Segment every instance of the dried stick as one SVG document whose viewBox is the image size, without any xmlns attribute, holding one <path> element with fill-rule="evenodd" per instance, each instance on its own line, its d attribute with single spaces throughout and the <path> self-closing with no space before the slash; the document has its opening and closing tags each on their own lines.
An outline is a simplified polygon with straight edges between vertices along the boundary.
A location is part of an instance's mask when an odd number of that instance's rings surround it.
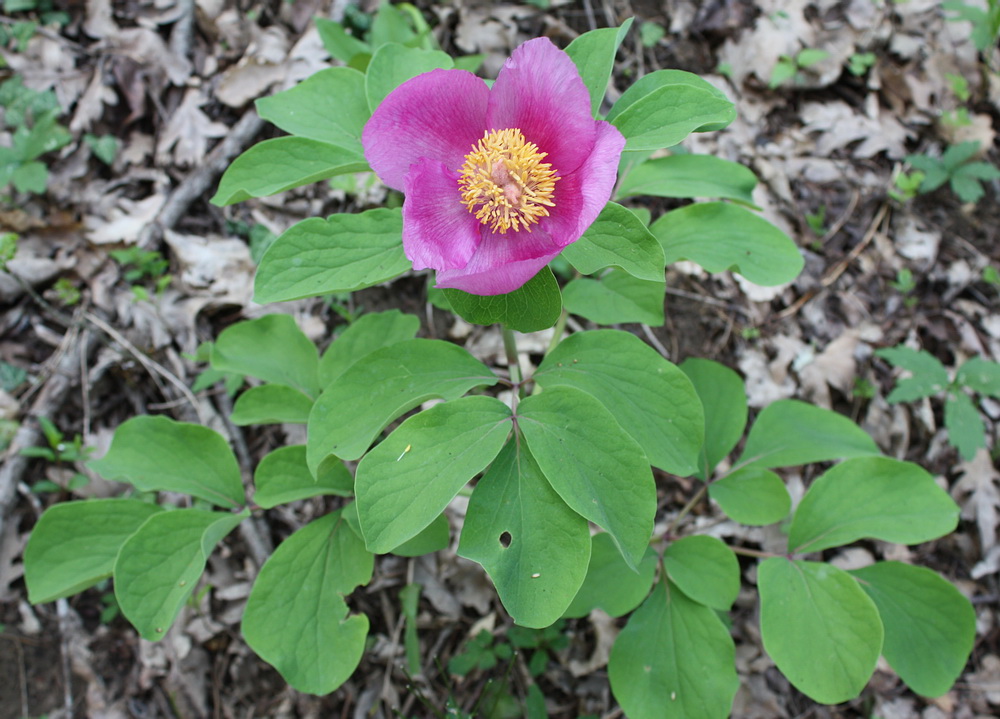
<svg viewBox="0 0 1000 719">
<path fill-rule="evenodd" d="M 228 135 L 209 153 L 204 163 L 192 172 L 175 188 L 152 222 L 145 226 L 140 235 L 137 243 L 140 248 L 149 249 L 160 242 L 164 230 L 171 229 L 178 223 L 195 200 L 205 195 L 217 176 L 222 174 L 230 162 L 260 132 L 265 122 L 259 117 L 254 109 L 249 109 L 233 127 Z"/>
<path fill-rule="evenodd" d="M 83 330 L 74 348 L 67 349 L 60 358 L 53 373 L 46 382 L 31 406 L 29 417 L 50 416 L 61 407 L 68 394 L 80 380 L 80 360 L 72 349 L 76 349 L 87 356 L 95 342 L 89 330 Z M 4 461 L 0 468 L 0 537 L 4 532 L 4 524 L 13 503 L 17 487 L 30 459 L 21 454 L 21 450 L 39 444 L 43 437 L 39 424 L 25 417 L 6 452 Z"/>
</svg>

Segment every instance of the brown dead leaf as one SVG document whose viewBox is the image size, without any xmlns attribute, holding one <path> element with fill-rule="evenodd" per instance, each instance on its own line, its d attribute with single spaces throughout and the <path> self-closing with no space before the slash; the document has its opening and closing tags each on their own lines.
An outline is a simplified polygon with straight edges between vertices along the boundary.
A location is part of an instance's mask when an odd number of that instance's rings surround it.
<svg viewBox="0 0 1000 719">
<path fill-rule="evenodd" d="M 289 43 L 287 34 L 277 26 L 271 26 L 263 31 L 257 32 L 244 55 L 237 64 L 224 71 L 215 89 L 215 97 L 221 102 L 231 107 L 240 108 L 250 101 L 266 94 L 270 87 L 284 79 L 288 70 L 287 64 Z"/>
<path fill-rule="evenodd" d="M 220 122 L 212 121 L 200 108 L 208 101 L 201 88 L 190 88 L 186 93 L 181 103 L 171 115 L 159 138 L 156 148 L 157 160 L 162 163 L 170 163 L 172 154 L 173 162 L 180 166 L 190 166 L 202 160 L 208 152 L 208 143 L 210 139 L 222 137 L 228 133 L 228 127 Z"/>
<path fill-rule="evenodd" d="M 117 93 L 104 82 L 103 71 L 103 64 L 98 64 L 94 71 L 90 82 L 78 102 L 69 126 L 70 131 L 76 134 L 90 129 L 95 121 L 100 119 L 103 114 L 105 105 L 117 105 L 118 101 Z"/>
<path fill-rule="evenodd" d="M 134 201 L 125 197 L 119 198 L 107 219 L 91 216 L 85 218 L 86 236 L 92 244 L 109 244 L 116 243 L 133 244 L 137 242 L 140 231 L 154 219 L 166 200 L 166 195 L 157 193 L 138 201 Z"/>
<path fill-rule="evenodd" d="M 805 132 L 816 134 L 814 155 L 827 156 L 840 149 L 857 142 L 852 154 L 859 158 L 869 158 L 883 151 L 892 159 L 902 159 L 907 153 L 906 142 L 914 134 L 901 124 L 891 115 L 882 111 L 873 117 L 862 114 L 843 101 L 808 102 L 802 109 L 801 115 L 805 125 Z"/>
<path fill-rule="evenodd" d="M 247 305 L 252 297 L 255 266 L 251 258 L 248 245 L 241 240 L 214 236 L 200 237 L 167 230 L 164 234 L 164 240 L 169 246 L 178 265 L 177 278 L 184 289 L 189 293 L 202 296 L 209 295 L 227 304 Z"/>
<path fill-rule="evenodd" d="M 574 659 L 570 660 L 568 667 L 573 677 L 582 677 L 606 666 L 610 657 L 610 653 L 619 632 L 615 619 L 600 609 L 593 609 L 587 618 L 594 629 L 596 640 L 595 645 L 590 657 L 583 661 Z"/>
<path fill-rule="evenodd" d="M 979 450 L 972 460 L 960 462 L 957 469 L 963 475 L 951 490 L 952 497 L 960 504 L 962 519 L 975 520 L 979 534 L 981 550 L 985 553 L 998 544 L 997 535 L 997 527 L 1000 522 L 997 511 L 1000 506 L 1000 474 L 993 465 L 989 452 L 985 448 Z"/>
</svg>

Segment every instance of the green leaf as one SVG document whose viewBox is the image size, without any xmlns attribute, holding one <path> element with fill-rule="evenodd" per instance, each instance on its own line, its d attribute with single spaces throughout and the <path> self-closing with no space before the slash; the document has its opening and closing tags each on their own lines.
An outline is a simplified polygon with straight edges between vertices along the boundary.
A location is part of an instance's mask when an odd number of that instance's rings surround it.
<svg viewBox="0 0 1000 719">
<path fill-rule="evenodd" d="M 404 314 L 397 310 L 391 310 L 386 312 L 366 314 L 354 321 L 336 337 L 321 358 L 319 366 L 320 384 L 325 387 L 358 361 L 374 351 L 415 337 L 420 325 L 420 320 L 416 316 Z"/>
<path fill-rule="evenodd" d="M 982 358 L 977 356 L 969 359 L 958 368 L 955 381 L 958 384 L 969 388 L 979 393 L 1000 399 L 1000 364 Z"/>
<path fill-rule="evenodd" d="M 393 420 L 429 399 L 438 398 L 449 400 L 456 399 L 476 386 L 490 386 L 496 383 L 497 377 L 484 365 L 459 346 L 440 340 L 414 339 L 388 346 L 369 354 L 364 362 L 353 365 L 326 388 L 314 405 L 308 424 L 308 453 L 310 470 L 314 470 L 327 455 L 332 454 L 347 460 L 354 460 L 361 457 L 381 431 Z M 344 422 L 346 412 L 351 421 Z"/>
<path fill-rule="evenodd" d="M 962 672 L 974 644 L 976 625 L 976 615 L 971 603 L 950 583 L 931 570 L 898 562 L 882 562 L 851 572 L 877 607 L 886 632 L 882 652 L 891 666 L 914 692 L 924 696 L 937 697 L 946 693 Z"/>
<path fill-rule="evenodd" d="M 828 564 L 769 557 L 758 566 L 758 584 L 760 599 L 760 629 L 765 649 L 780 670 L 795 687 L 816 701 L 826 704 L 835 704 L 854 698 L 861 692 L 873 672 L 882 647 L 883 629 L 876 606 L 849 574 Z"/>
<path fill-rule="evenodd" d="M 318 370 L 318 352 L 315 346 L 302 331 L 291 315 L 273 314 L 232 325 L 221 332 L 211 350 L 211 363 L 213 368 L 221 371 L 252 376 L 267 382 L 298 388 L 311 397 L 315 397 L 319 391 Z"/>
<path fill-rule="evenodd" d="M 403 251 L 401 242 L 402 224 L 400 211 L 378 208 L 357 214 L 347 213 L 333 215 L 326 219 L 310 218 L 300 222 L 285 231 L 270 247 L 261 260 L 255 280 L 255 301 L 262 304 L 322 295 L 327 293 L 355 291 L 393 278 L 411 267 Z"/>
<path fill-rule="evenodd" d="M 977 410 L 970 397 L 960 390 L 949 393 L 945 401 L 944 412 L 944 422 L 947 429 L 950 443 L 957 448 L 962 458 L 967 461 L 972 459 L 979 449 L 986 447 L 984 436 L 985 428 L 982 418 Z"/>
<path fill-rule="evenodd" d="M 481 564 L 490 575 L 505 608 L 515 622 L 522 626 L 541 628 L 549 626 L 561 616 L 584 581 L 591 549 L 591 540 L 587 521 L 569 507 L 551 487 L 525 443 L 516 437 L 512 437 L 477 484 L 470 500 L 458 550 L 459 555 Z"/>
<path fill-rule="evenodd" d="M 798 53 L 795 58 L 798 66 L 802 68 L 807 68 L 817 63 L 830 56 L 829 52 L 825 50 L 817 48 L 805 48 Z"/>
<path fill-rule="evenodd" d="M 557 321 L 562 309 L 562 300 L 558 284 L 549 268 L 545 267 L 523 286 L 513 292 L 501 295 L 481 296 L 454 289 L 444 289 L 444 294 L 454 311 L 470 323 L 485 325 L 500 323 L 511 329 L 522 332 L 534 332 L 552 327 Z"/>
<path fill-rule="evenodd" d="M 353 492 L 354 479 L 342 462 L 336 460 L 322 463 L 317 477 L 313 477 L 306 463 L 306 449 L 304 445 L 293 445 L 279 448 L 264 456 L 259 463 L 254 473 L 255 491 L 253 497 L 253 502 L 265 509 L 314 496 L 331 495 L 350 496 Z"/>
<path fill-rule="evenodd" d="M 365 124 L 370 116 L 365 90 L 365 75 L 351 68 L 335 67 L 318 71 L 292 88 L 255 101 L 257 112 L 263 118 L 290 134 L 336 145 L 363 155 L 360 138 Z"/>
<path fill-rule="evenodd" d="M 649 464 L 641 447 L 622 429 L 613 416 L 597 399 L 578 389 L 567 386 L 554 386 L 523 400 L 518 407 L 517 423 L 540 469 L 553 488 L 572 509 L 611 534 L 629 566 L 636 569 L 651 536 L 656 505 L 656 491 Z"/>
<path fill-rule="evenodd" d="M 719 130 L 731 123 L 736 115 L 734 106 L 723 93 L 697 75 L 677 70 L 659 70 L 643 76 L 625 91 L 608 114 L 607 120 L 617 127 L 627 139 L 626 151 L 654 150 L 679 144 L 689 133 Z"/>
<path fill-rule="evenodd" d="M 361 541 L 346 525 L 338 511 L 314 520 L 284 541 L 262 567 L 247 601 L 242 624 L 243 635 L 251 648 L 278 671 L 287 682 L 299 691 L 322 695 L 332 692 L 350 676 L 359 663 L 364 650 L 369 623 L 365 615 L 351 615 L 343 597 L 371 579 L 374 560 Z"/>
<path fill-rule="evenodd" d="M 650 281 L 637 279 L 622 270 L 612 269 L 598 279 L 576 278 L 564 287 L 563 301 L 568 311 L 603 325 L 616 324 L 626 322 L 635 322 L 658 326 L 664 323 L 663 304 L 665 289 L 665 281 Z"/>
<path fill-rule="evenodd" d="M 656 585 L 650 596 L 630 618 L 616 640 L 609 659 L 608 673 L 613 693 L 629 719 L 727 719 L 739 684 L 734 666 L 735 650 L 731 636 L 714 610 L 692 601 L 667 580 Z"/>
<path fill-rule="evenodd" d="M 623 616 L 637 607 L 648 595 L 654 579 L 658 558 L 655 550 L 648 546 L 636 572 L 625 563 L 611 536 L 605 532 L 593 535 L 590 559 L 585 580 L 563 616 L 570 618 L 584 617 L 597 607 L 613 617 Z"/>
<path fill-rule="evenodd" d="M 366 74 L 366 92 L 369 108 L 373 112 L 390 92 L 406 81 L 423 73 L 436 69 L 451 69 L 455 64 L 450 56 L 440 51 L 409 47 L 391 42 L 377 48 L 369 62 Z"/>
<path fill-rule="evenodd" d="M 563 250 L 562 256 L 582 274 L 590 274 L 610 266 L 620 267 L 635 278 L 652 281 L 659 281 L 663 278 L 665 263 L 662 248 L 657 240 L 634 213 L 618 204 L 609 202 L 592 225 L 586 231 L 581 238 Z"/>
<path fill-rule="evenodd" d="M 313 403 L 312 399 L 297 389 L 277 384 L 269 384 L 250 388 L 237 397 L 230 420 L 237 426 L 243 426 L 257 424 L 306 423 Z"/>
<path fill-rule="evenodd" d="M 651 226 L 651 232 L 661 241 L 668 264 L 684 259 L 695 262 L 711 273 L 733 270 L 758 285 L 769 286 L 779 285 L 793 280 L 803 268 L 804 261 L 796 245 L 786 234 L 764 219 L 742 207 L 722 202 L 705 202 L 686 206 L 665 214 Z"/>
<path fill-rule="evenodd" d="M 302 137 L 289 136 L 265 140 L 253 146 L 236 158 L 225 171 L 215 195 L 209 202 L 218 206 L 225 206 L 256 197 L 264 197 L 340 175 L 368 170 L 368 165 L 363 156 L 356 149 Z"/>
<path fill-rule="evenodd" d="M 731 549 L 718 539 L 703 535 L 687 536 L 671 543 L 664 552 L 664 567 L 672 582 L 693 601 L 723 612 L 730 609 L 739 592 L 740 584 L 740 569 L 736 556 Z"/>
<path fill-rule="evenodd" d="M 444 514 L 440 514 L 431 523 L 412 538 L 391 550 L 394 555 L 406 557 L 417 557 L 444 549 L 450 544 L 450 525 L 447 518 Z"/>
<path fill-rule="evenodd" d="M 865 537 L 903 544 L 914 544 L 937 538 L 954 530 L 957 525 L 959 509 L 947 493 L 938 486 L 931 475 L 918 465 L 883 457 L 862 457 L 848 460 L 830 469 L 814 481 L 796 510 L 789 532 L 789 546 L 792 552 L 812 552 L 849 543 Z"/>
<path fill-rule="evenodd" d="M 604 28 L 592 30 L 581 35 L 572 41 L 565 51 L 575 63 L 591 97 L 592 113 L 597 118 L 602 101 L 605 96 L 618 49 L 632 24 L 634 19 L 630 17 L 619 28 Z"/>
<path fill-rule="evenodd" d="M 115 596 L 122 612 L 143 638 L 152 641 L 162 639 L 195 588 L 204 570 L 207 559 L 216 544 L 249 515 L 249 509 L 237 514 L 201 511 L 197 509 L 180 509 L 151 515 L 122 545 L 114 565 Z"/>
<path fill-rule="evenodd" d="M 913 376 L 899 381 L 886 399 L 891 403 L 911 401 L 942 392 L 950 384 L 947 371 L 940 361 L 928 352 L 901 346 L 876 350 L 875 355 L 884 359 L 897 367 L 911 372 Z"/>
<path fill-rule="evenodd" d="M 35 604 L 73 595 L 110 576 L 121 545 L 152 515 L 163 510 L 157 505 L 132 499 L 96 499 L 87 501 L 65 502 L 53 505 L 44 512 L 33 529 L 24 552 L 24 575 L 31 603 Z"/>
<path fill-rule="evenodd" d="M 734 200 L 755 208 L 752 193 L 757 183 L 756 175 L 743 165 L 711 156 L 687 154 L 651 159 L 641 164 L 625 176 L 618 187 L 616 197 L 621 198 L 640 195 L 675 198 L 718 198 Z"/>
<path fill-rule="evenodd" d="M 126 481 L 142 491 L 169 491 L 189 494 L 220 506 L 230 508 L 244 505 L 245 498 L 239 466 L 225 439 L 209 428 L 195 424 L 177 422 L 163 416 L 141 415 L 130 419 L 120 425 L 115 432 L 110 449 L 103 458 L 88 463 L 89 467 L 106 479 Z"/>
<path fill-rule="evenodd" d="M 787 516 L 791 507 L 791 498 L 781 478 L 772 471 L 758 467 L 745 467 L 734 472 L 709 485 L 709 494 L 729 517 L 737 522 L 751 526 L 762 526 L 779 522 Z"/>
<path fill-rule="evenodd" d="M 367 454 L 358 465 L 355 486 L 360 523 L 368 549 L 379 554 L 391 551 L 421 531 L 439 515 L 457 494 L 459 490 L 496 457 L 511 430 L 511 414 L 508 407 L 493 397 L 471 396 L 439 404 L 406 420 L 380 444 Z"/>
<path fill-rule="evenodd" d="M 366 43 L 355 37 L 346 33 L 341 23 L 316 16 L 314 20 L 324 46 L 330 56 L 348 65 L 358 56 L 370 53 L 371 49 Z"/>
<path fill-rule="evenodd" d="M 879 449 L 870 436 L 848 418 L 835 412 L 796 400 L 779 400 L 764 408 L 754 422 L 738 465 L 751 465 L 766 468 L 793 466 L 811 463 L 879 454 Z"/>
<path fill-rule="evenodd" d="M 736 372 L 719 363 L 707 359 L 689 358 L 678 367 L 691 381 L 701 402 L 704 412 L 704 442 L 699 459 L 699 472 L 702 479 L 708 479 L 718 463 L 731 452 L 743 434 L 747 421 L 748 413 L 747 400 L 743 382 Z"/>
<path fill-rule="evenodd" d="M 618 424 L 638 442 L 653 465 L 672 473 L 685 476 L 695 471 L 704 436 L 704 421 L 697 395 L 689 380 L 681 371 L 633 334 L 616 330 L 577 332 L 563 340 L 544 360 L 533 377 L 544 389 L 564 384 L 582 390 L 600 401 L 614 416 Z"/>
<path fill-rule="evenodd" d="M 37 161 L 31 161 L 16 167 L 12 174 L 10 180 L 18 192 L 40 194 L 44 193 L 46 189 L 48 176 L 48 169 L 46 165 Z"/>
</svg>

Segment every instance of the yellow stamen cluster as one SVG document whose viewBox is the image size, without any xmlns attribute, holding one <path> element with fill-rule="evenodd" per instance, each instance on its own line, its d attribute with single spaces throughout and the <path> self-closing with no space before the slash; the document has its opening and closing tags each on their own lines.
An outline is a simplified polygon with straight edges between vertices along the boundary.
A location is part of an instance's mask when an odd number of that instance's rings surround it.
<svg viewBox="0 0 1000 719">
<path fill-rule="evenodd" d="M 554 207 L 553 196 L 555 183 L 559 178 L 549 163 L 542 162 L 548 153 L 540 152 L 536 144 L 527 141 L 518 128 L 487 131 L 466 156 L 459 181 L 462 201 L 481 223 L 502 234 L 508 231 L 531 230 L 531 226 L 550 213 L 547 208 Z"/>
</svg>

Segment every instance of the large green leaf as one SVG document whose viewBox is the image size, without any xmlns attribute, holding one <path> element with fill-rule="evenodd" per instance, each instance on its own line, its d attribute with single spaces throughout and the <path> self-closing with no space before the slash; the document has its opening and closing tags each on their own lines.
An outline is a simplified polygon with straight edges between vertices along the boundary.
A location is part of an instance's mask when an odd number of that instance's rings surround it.
<svg viewBox="0 0 1000 719">
<path fill-rule="evenodd" d="M 622 616 L 632 611 L 647 597 L 653 582 L 659 557 L 652 548 L 648 546 L 636 572 L 627 565 L 610 535 L 606 533 L 593 534 L 590 560 L 585 579 L 577 594 L 564 613 L 564 617 L 575 618 L 585 616 L 597 607 L 614 617 Z"/>
<path fill-rule="evenodd" d="M 742 436 L 747 421 L 748 411 L 747 400 L 743 382 L 737 373 L 721 364 L 707 359 L 689 358 L 678 367 L 691 381 L 703 407 L 705 427 L 704 442 L 699 459 L 699 473 L 702 479 L 708 479 L 718 463 L 730 453 Z"/>
<path fill-rule="evenodd" d="M 444 293 L 453 310 L 470 323 L 485 325 L 497 323 L 519 332 L 534 332 L 552 327 L 558 319 L 562 308 L 562 299 L 558 284 L 549 268 L 545 267 L 524 285 L 513 292 L 501 295 L 483 296 L 471 294 L 455 289 L 443 289 Z"/>
<path fill-rule="evenodd" d="M 318 370 L 318 352 L 315 346 L 301 330 L 291 315 L 283 314 L 271 314 L 252 320 L 237 323 L 223 330 L 212 347 L 211 362 L 213 368 L 225 372 L 253 376 L 266 382 L 298 388 L 311 397 L 315 397 L 319 391 Z"/>
<path fill-rule="evenodd" d="M 928 352 L 914 349 L 901 345 L 901 346 L 877 350 L 875 354 L 896 366 L 912 373 L 912 377 L 899 380 L 887 398 L 890 403 L 914 400 L 943 392 L 950 382 L 947 371 L 940 361 Z"/>
<path fill-rule="evenodd" d="M 110 449 L 103 458 L 88 463 L 89 467 L 106 479 L 126 481 L 143 491 L 169 491 L 189 494 L 223 507 L 231 508 L 244 505 L 245 498 L 239 466 L 226 440 L 209 428 L 195 424 L 177 422 L 163 416 L 142 415 L 127 420 L 116 429 Z"/>
<path fill-rule="evenodd" d="M 963 670 L 974 643 L 976 631 L 976 614 L 971 604 L 956 587 L 929 569 L 896 562 L 882 562 L 851 572 L 877 606 L 885 631 L 885 639 L 882 651 L 888 662 L 912 690 L 924 696 L 937 697 L 946 693 Z"/>
<path fill-rule="evenodd" d="M 403 251 L 401 241 L 402 223 L 400 211 L 380 208 L 356 214 L 349 213 L 335 214 L 326 219 L 310 218 L 297 223 L 283 233 L 268 249 L 261 260 L 255 279 L 255 301 L 263 304 L 361 289 L 393 278 L 412 267 Z"/>
<path fill-rule="evenodd" d="M 402 313 L 398 310 L 390 310 L 385 312 L 367 314 L 357 319 L 339 334 L 327 349 L 320 360 L 319 371 L 321 387 L 325 387 L 356 362 L 376 350 L 414 337 L 419 329 L 420 321 L 416 316 Z"/>
<path fill-rule="evenodd" d="M 870 436 L 848 418 L 835 412 L 796 400 L 779 400 L 764 408 L 754 422 L 738 465 L 751 465 L 767 468 L 789 466 L 854 457 L 879 455 L 878 448 Z"/>
<path fill-rule="evenodd" d="M 663 303 L 666 282 L 641 280 L 622 270 L 612 269 L 597 279 L 583 277 L 572 280 L 564 289 L 563 301 L 568 311 L 603 325 L 633 322 L 659 326 L 664 323 Z"/>
<path fill-rule="evenodd" d="M 554 386 L 521 401 L 517 413 L 518 425 L 540 469 L 553 488 L 572 509 L 611 534 L 630 567 L 637 568 L 651 536 L 656 505 L 656 490 L 649 464 L 641 447 L 617 422 L 614 417 L 597 399 L 581 390 L 568 386 Z"/>
<path fill-rule="evenodd" d="M 388 346 L 369 354 L 364 361 L 351 366 L 325 389 L 313 407 L 308 426 L 308 460 L 312 472 L 327 455 L 334 454 L 342 459 L 353 460 L 360 458 L 378 435 L 392 420 L 431 398 L 456 399 L 474 387 L 494 385 L 498 379 L 488 368 L 459 346 L 440 340 L 414 339 Z"/>
<path fill-rule="evenodd" d="M 576 333 L 566 338 L 547 356 L 533 377 L 544 388 L 565 384 L 581 389 L 599 400 L 614 416 L 617 421 L 642 447 L 651 464 L 672 473 L 684 476 L 695 472 L 704 436 L 704 420 L 700 403 L 694 389 L 684 373 L 631 333 L 615 330 L 601 330 Z"/>
<path fill-rule="evenodd" d="M 365 90 L 365 75 L 352 68 L 336 67 L 318 71 L 292 88 L 258 100 L 255 104 L 259 115 L 290 134 L 339 145 L 363 154 L 360 139 L 364 125 L 370 116 Z"/>
<path fill-rule="evenodd" d="M 590 95 L 593 115 L 597 117 L 602 102 L 605 96 L 618 49 L 635 18 L 629 17 L 619 28 L 602 28 L 589 31 L 575 38 L 565 50 L 576 65 Z"/>
<path fill-rule="evenodd" d="M 735 271 L 758 285 L 773 286 L 789 282 L 797 276 L 804 266 L 804 260 L 796 245 L 784 232 L 754 213 L 734 204 L 719 202 L 706 202 L 686 206 L 665 214 L 651 226 L 651 232 L 661 241 L 668 264 L 681 260 L 691 260 L 710 272 Z"/>
<path fill-rule="evenodd" d="M 264 456 L 258 464 L 254 474 L 255 491 L 253 497 L 254 503 L 266 509 L 285 503 L 320 495 L 340 495 L 347 496 L 353 493 L 354 479 L 341 461 L 333 460 L 322 464 L 316 477 L 311 474 L 306 463 L 306 449 L 304 445 L 292 445 L 279 448 Z"/>
<path fill-rule="evenodd" d="M 110 576 L 121 545 L 152 515 L 162 511 L 158 505 L 133 499 L 97 499 L 93 500 L 59 503 L 47 508 L 34 527 L 24 551 L 24 575 L 32 604 L 51 601 L 77 593 Z"/>
<path fill-rule="evenodd" d="M 736 115 L 734 106 L 720 91 L 695 74 L 675 70 L 660 70 L 646 75 L 634 83 L 621 96 L 607 116 L 607 120 L 616 126 L 627 139 L 626 151 L 654 150 L 679 144 L 690 132 L 717 130 L 731 123 Z"/>
<path fill-rule="evenodd" d="M 549 626 L 562 615 L 584 581 L 591 549 L 591 541 L 587 521 L 567 506 L 546 480 L 526 445 L 519 437 L 512 437 L 477 485 L 470 500 L 458 550 L 459 555 L 480 563 L 490 575 L 506 610 L 518 625 L 541 628 Z"/>
<path fill-rule="evenodd" d="M 314 520 L 284 541 L 262 567 L 247 601 L 241 629 L 249 646 L 263 659 L 275 667 L 285 680 L 297 690 L 320 695 L 330 693 L 346 680 L 358 665 L 364 650 L 369 623 L 365 615 L 351 615 L 343 598 L 357 586 L 367 583 L 372 575 L 374 559 L 337 511 Z"/>
<path fill-rule="evenodd" d="M 450 56 L 444 52 L 404 46 L 393 42 L 379 46 L 373 55 L 366 71 L 366 92 L 369 108 L 373 112 L 390 92 L 404 82 L 420 74 L 436 69 L 450 69 L 455 65 Z"/>
<path fill-rule="evenodd" d="M 306 423 L 314 401 L 297 389 L 279 384 L 267 384 L 249 388 L 238 397 L 234 405 L 231 420 L 235 425 L 240 426 L 259 424 Z"/>
<path fill-rule="evenodd" d="M 620 267 L 635 278 L 652 281 L 659 281 L 663 278 L 665 263 L 662 248 L 659 243 L 642 222 L 633 212 L 615 203 L 608 203 L 597 219 L 585 232 L 581 238 L 563 250 L 562 256 L 581 273 L 590 274 L 610 266 Z"/>
<path fill-rule="evenodd" d="M 264 197 L 343 174 L 359 172 L 369 169 L 367 162 L 357 148 L 340 146 L 303 137 L 288 136 L 262 141 L 240 155 L 229 165 L 220 181 L 217 192 L 211 199 L 212 205 L 225 206 L 256 197 Z"/>
<path fill-rule="evenodd" d="M 775 472 L 759 467 L 750 466 L 734 471 L 709 485 L 709 494 L 732 520 L 751 526 L 762 526 L 779 522 L 787 516 L 791 507 L 791 499 L 783 481 Z"/>
<path fill-rule="evenodd" d="M 321 17 L 315 17 L 314 21 L 324 46 L 331 57 L 339 60 L 345 64 L 355 68 L 355 60 L 360 56 L 366 56 L 365 65 L 370 57 L 371 46 L 361 40 L 347 33 L 341 23 Z"/>
<path fill-rule="evenodd" d="M 649 597 L 630 618 L 616 640 L 609 659 L 608 673 L 613 693 L 629 719 L 724 719 L 728 717 L 739 683 L 734 666 L 735 650 L 731 636 L 714 610 L 690 600 L 667 579 L 657 585 Z"/>
<path fill-rule="evenodd" d="M 916 464 L 883 457 L 863 457 L 848 460 L 830 469 L 814 481 L 797 508 L 789 530 L 789 546 L 792 552 L 812 552 L 849 543 L 864 538 L 873 538 L 903 544 L 914 544 L 936 538 L 953 531 L 957 525 L 959 508 L 928 472 Z"/>
<path fill-rule="evenodd" d="M 511 430 L 511 410 L 496 398 L 482 396 L 471 396 L 439 404 L 406 420 L 388 437 L 364 457 L 357 467 L 355 486 L 360 524 L 369 550 L 378 553 L 389 552 L 428 526 L 467 483 L 496 457 Z"/>
<path fill-rule="evenodd" d="M 740 586 L 740 571 L 739 564 L 733 551 L 717 538 L 703 535 L 692 535 L 673 542 L 665 550 L 663 560 L 666 571 L 672 582 L 694 601 L 720 611 L 729 611 L 738 594 Z"/>
<path fill-rule="evenodd" d="M 873 672 L 882 647 L 883 629 L 876 606 L 849 574 L 828 564 L 769 557 L 759 565 L 758 582 L 760 597 L 760 629 L 765 649 L 781 671 L 796 688 L 820 703 L 835 704 L 854 698 L 861 692 Z"/>
<path fill-rule="evenodd" d="M 249 515 L 249 509 L 235 515 L 194 509 L 180 509 L 151 515 L 122 545 L 114 565 L 115 596 L 122 612 L 144 639 L 155 641 L 163 637 L 196 587 L 210 553 L 219 541 Z"/>
<path fill-rule="evenodd" d="M 712 156 L 687 154 L 669 156 L 649 160 L 639 165 L 624 177 L 617 189 L 616 199 L 640 195 L 675 198 L 717 198 L 734 200 L 754 207 L 752 193 L 758 181 L 754 173 L 743 165 Z"/>
</svg>

